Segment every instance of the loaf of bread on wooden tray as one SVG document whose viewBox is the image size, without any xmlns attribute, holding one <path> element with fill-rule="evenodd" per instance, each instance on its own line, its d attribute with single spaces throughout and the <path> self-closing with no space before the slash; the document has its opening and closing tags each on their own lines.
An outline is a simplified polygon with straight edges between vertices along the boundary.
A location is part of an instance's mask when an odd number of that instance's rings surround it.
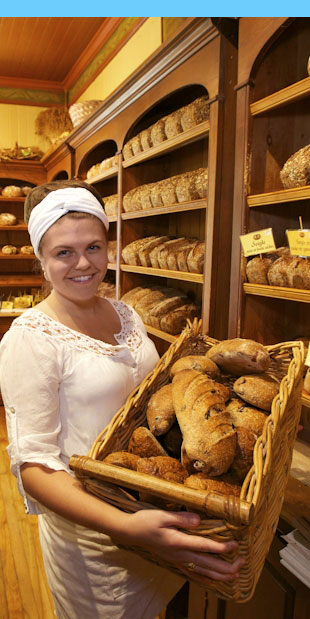
<svg viewBox="0 0 310 619">
<path fill-rule="evenodd" d="M 22 197 L 24 194 L 22 188 L 18 186 L 12 185 L 6 185 L 2 190 L 2 196 L 7 197 Z"/>
<path fill-rule="evenodd" d="M 106 196 L 103 198 L 104 208 L 107 216 L 117 216 L 118 208 L 118 194 L 111 194 L 113 195 Z"/>
<path fill-rule="evenodd" d="M 0 225 L 7 226 L 16 225 L 17 223 L 17 219 L 15 215 L 11 213 L 0 213 Z"/>
<path fill-rule="evenodd" d="M 286 189 L 310 185 L 310 143 L 300 149 L 289 157 L 280 172 L 280 178 L 284 188 Z"/>
<path fill-rule="evenodd" d="M 279 382 L 261 370 L 266 365 L 265 354 L 261 358 L 261 345 L 253 340 L 237 339 L 224 342 L 224 352 L 229 353 L 229 365 L 238 372 L 246 366 L 257 372 L 235 379 L 236 372 L 227 374 L 227 364 L 224 369 L 211 360 L 209 353 L 219 345 L 215 344 L 206 355 L 183 355 L 170 366 L 168 382 L 151 394 L 146 404 L 146 426 L 140 426 L 134 430 L 129 438 L 127 450 L 111 453 L 105 458 L 105 462 L 135 470 L 146 475 L 155 476 L 170 482 L 180 483 L 189 488 L 239 497 L 242 483 L 252 466 L 254 447 L 265 426 L 273 399 L 279 391 Z M 166 509 L 180 508 L 152 495 L 152 485 L 146 482 L 145 492 L 140 492 L 140 499 Z M 141 302 L 145 290 L 141 287 L 129 292 Z"/>
</svg>

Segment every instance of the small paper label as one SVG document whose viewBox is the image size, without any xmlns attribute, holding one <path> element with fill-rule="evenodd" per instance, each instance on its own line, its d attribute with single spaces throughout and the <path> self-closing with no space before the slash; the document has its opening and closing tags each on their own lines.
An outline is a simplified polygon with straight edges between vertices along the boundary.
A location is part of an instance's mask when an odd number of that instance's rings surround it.
<svg viewBox="0 0 310 619">
<path fill-rule="evenodd" d="M 286 232 L 288 240 L 290 251 L 292 255 L 305 256 L 310 256 L 310 230 L 306 229 L 301 229 L 297 230 L 287 230 Z"/>
<path fill-rule="evenodd" d="M 245 257 L 275 251 L 276 249 L 273 236 L 272 228 L 267 228 L 250 233 L 245 235 L 241 235 L 240 239 Z"/>
</svg>

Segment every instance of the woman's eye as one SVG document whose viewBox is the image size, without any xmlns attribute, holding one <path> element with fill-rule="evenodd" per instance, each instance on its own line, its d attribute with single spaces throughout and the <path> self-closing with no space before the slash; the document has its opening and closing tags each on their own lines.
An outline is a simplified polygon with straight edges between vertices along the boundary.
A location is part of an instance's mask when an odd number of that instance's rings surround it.
<svg viewBox="0 0 310 619">
<path fill-rule="evenodd" d="M 65 256 L 69 255 L 70 251 L 69 253 L 69 250 L 60 250 L 57 255 L 60 256 Z"/>
<path fill-rule="evenodd" d="M 101 248 L 97 245 L 91 245 L 87 248 L 90 250 L 91 250 L 91 251 L 100 249 Z"/>
</svg>

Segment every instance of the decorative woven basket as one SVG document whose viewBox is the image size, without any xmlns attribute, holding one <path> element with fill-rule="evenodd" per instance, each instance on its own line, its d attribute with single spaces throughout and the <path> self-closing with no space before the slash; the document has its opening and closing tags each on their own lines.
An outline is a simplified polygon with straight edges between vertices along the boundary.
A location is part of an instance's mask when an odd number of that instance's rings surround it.
<svg viewBox="0 0 310 619">
<path fill-rule="evenodd" d="M 87 117 L 92 113 L 102 104 L 103 100 L 92 100 L 88 101 L 80 102 L 71 105 L 68 111 L 73 125 L 75 127 L 79 126 L 85 119 Z"/>
<path fill-rule="evenodd" d="M 68 463 L 87 490 L 125 511 L 134 512 L 140 509 L 153 509 L 153 505 L 139 501 L 135 491 L 144 491 L 200 513 L 201 517 L 200 529 L 186 533 L 204 536 L 219 541 L 237 540 L 239 544 L 239 554 L 246 560 L 238 579 L 230 582 L 211 581 L 203 588 L 212 590 L 221 598 L 242 602 L 249 600 L 253 594 L 277 526 L 291 462 L 293 446 L 301 411 L 301 395 L 304 354 L 303 343 L 298 341 L 287 342 L 267 347 L 272 361 L 268 372 L 281 380 L 278 394 L 273 400 L 271 414 L 267 416 L 263 431 L 254 448 L 253 465 L 243 483 L 240 498 L 196 490 L 127 469 L 105 464 L 100 460 L 113 451 L 126 450 L 130 436 L 137 427 L 146 424 L 146 406 L 151 395 L 169 381 L 169 368 L 180 356 L 204 353 L 218 341 L 200 334 L 200 322 L 195 320 L 193 324 L 189 324 L 160 360 L 154 369 L 132 393 L 110 423 L 96 439 L 88 456 L 73 456 Z M 130 548 L 146 558 L 173 571 L 178 572 L 169 562 L 160 561 L 150 553 L 139 548 Z M 230 563 L 236 559 L 237 551 L 222 555 Z M 227 385 L 231 387 L 236 377 L 228 377 Z"/>
</svg>

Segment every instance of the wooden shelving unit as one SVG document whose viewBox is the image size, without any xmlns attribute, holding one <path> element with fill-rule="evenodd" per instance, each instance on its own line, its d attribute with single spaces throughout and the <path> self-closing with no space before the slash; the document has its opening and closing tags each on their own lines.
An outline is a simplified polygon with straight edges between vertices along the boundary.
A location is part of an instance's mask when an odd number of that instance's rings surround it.
<svg viewBox="0 0 310 619">
<path fill-rule="evenodd" d="M 310 290 L 291 288 L 280 287 L 265 285 L 253 284 L 246 282 L 243 285 L 243 289 L 246 294 L 259 296 L 271 298 L 276 298 L 285 300 L 296 301 L 306 303 L 310 303 Z"/>
<path fill-rule="evenodd" d="M 250 111 L 252 116 L 256 116 L 278 108 L 305 98 L 310 98 L 310 78 L 308 77 L 290 85 L 264 98 L 250 104 Z"/>
<path fill-rule="evenodd" d="M 120 265 L 121 271 L 131 273 L 137 273 L 149 276 L 149 275 L 154 276 L 191 282 L 202 284 L 204 280 L 203 275 L 200 274 L 162 269 L 158 269 L 149 267 L 134 266 L 123 264 Z"/>
<path fill-rule="evenodd" d="M 152 217 L 158 215 L 168 215 L 172 213 L 181 213 L 187 211 L 193 211 L 207 208 L 207 203 L 205 199 L 201 199 L 188 203 L 190 202 L 178 203 L 163 207 L 155 207 L 151 209 L 138 211 L 125 212 L 121 214 L 121 218 L 124 220 L 134 219 L 143 217 Z"/>
<path fill-rule="evenodd" d="M 86 177 L 85 181 L 89 184 L 95 184 L 107 179 L 113 178 L 117 176 L 118 174 L 118 167 L 116 166 L 112 166 L 114 167 L 109 168 L 101 173 L 101 174 L 87 179 Z"/>
<path fill-rule="evenodd" d="M 279 190 L 277 191 L 254 195 L 247 195 L 247 203 L 249 207 L 255 207 L 271 205 L 280 205 L 287 202 L 292 202 L 304 200 L 309 200 L 310 196 L 310 187 L 308 186 Z"/>
</svg>

